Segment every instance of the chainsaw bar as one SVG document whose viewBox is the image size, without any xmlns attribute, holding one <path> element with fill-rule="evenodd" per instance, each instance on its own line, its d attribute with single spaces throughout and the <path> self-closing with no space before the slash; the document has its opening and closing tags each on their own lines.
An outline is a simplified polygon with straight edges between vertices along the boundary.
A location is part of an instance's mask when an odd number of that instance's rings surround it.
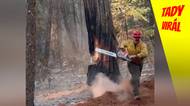
<svg viewBox="0 0 190 106">
<path fill-rule="evenodd" d="M 119 58 L 120 58 L 126 61 L 131 61 L 131 59 L 130 59 L 125 55 L 124 55 L 120 52 L 117 53 L 106 50 L 105 49 L 95 48 L 95 51 L 99 53 L 107 55 L 112 57 Z"/>
<path fill-rule="evenodd" d="M 100 53 L 111 56 L 116 58 L 117 56 L 117 54 L 113 52 L 108 51 L 103 49 L 97 48 L 95 48 L 95 51 L 99 53 Z"/>
</svg>

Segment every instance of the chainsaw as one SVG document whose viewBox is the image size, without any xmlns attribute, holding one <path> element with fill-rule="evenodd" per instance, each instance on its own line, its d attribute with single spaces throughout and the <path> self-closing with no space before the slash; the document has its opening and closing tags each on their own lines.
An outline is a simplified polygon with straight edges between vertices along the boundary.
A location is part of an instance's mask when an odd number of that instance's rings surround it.
<svg viewBox="0 0 190 106">
<path fill-rule="evenodd" d="M 121 59 L 125 61 L 131 62 L 131 60 L 128 56 L 128 53 L 127 52 L 123 52 L 122 49 L 119 49 L 115 52 L 117 53 L 113 52 L 103 49 L 99 48 L 95 48 L 95 51 L 101 54 L 102 54 L 113 57 L 119 59 Z M 90 87 L 92 84 L 92 83 L 94 80 L 97 74 L 101 72 L 108 72 L 110 71 L 106 71 L 104 70 L 108 70 L 108 69 L 104 67 L 98 66 L 96 64 L 92 64 L 88 66 L 87 81 L 87 83 Z"/>
<path fill-rule="evenodd" d="M 113 57 L 124 60 L 125 61 L 131 62 L 132 60 L 128 57 L 128 53 L 126 52 L 124 52 L 120 49 L 118 49 L 116 53 L 114 52 L 109 51 L 104 49 L 99 48 L 95 48 L 95 51 L 101 54 L 107 55 Z"/>
</svg>

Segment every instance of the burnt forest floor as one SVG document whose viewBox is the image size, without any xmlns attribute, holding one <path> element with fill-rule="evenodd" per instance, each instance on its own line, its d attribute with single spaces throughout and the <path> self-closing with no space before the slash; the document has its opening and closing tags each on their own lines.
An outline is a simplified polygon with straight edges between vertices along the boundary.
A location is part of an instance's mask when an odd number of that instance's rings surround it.
<svg viewBox="0 0 190 106">
<path fill-rule="evenodd" d="M 51 74 L 51 76 L 44 81 L 43 82 L 37 81 L 36 80 L 35 87 L 36 85 L 35 92 L 35 98 L 34 103 L 35 101 L 35 106 L 59 106 L 59 104 L 65 105 L 68 106 L 129 106 L 146 106 L 153 103 L 154 101 L 154 82 L 153 78 L 154 74 L 154 66 L 151 64 L 145 64 L 143 68 L 141 79 L 141 85 L 140 90 L 142 98 L 140 101 L 136 101 L 132 99 L 128 99 L 124 101 L 118 101 L 116 98 L 115 94 L 110 92 L 105 93 L 103 96 L 96 98 L 92 99 L 92 94 L 88 88 L 86 84 L 86 72 L 84 71 L 75 71 L 78 70 L 84 70 L 82 69 L 77 69 L 73 66 L 68 63 L 64 63 L 65 66 L 64 69 L 52 69 Z M 120 65 L 120 69 L 122 77 L 125 78 L 130 79 L 130 74 L 127 69 L 127 63 L 123 61 Z"/>
</svg>

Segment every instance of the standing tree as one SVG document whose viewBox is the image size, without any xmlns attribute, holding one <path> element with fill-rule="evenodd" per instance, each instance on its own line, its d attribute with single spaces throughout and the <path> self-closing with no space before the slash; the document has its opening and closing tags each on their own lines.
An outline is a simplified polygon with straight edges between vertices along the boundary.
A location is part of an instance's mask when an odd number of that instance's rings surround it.
<svg viewBox="0 0 190 106">
<path fill-rule="evenodd" d="M 43 33 L 44 32 L 46 32 L 40 27 L 38 19 L 39 21 L 40 16 L 40 12 L 35 9 L 39 6 L 39 2 L 35 0 L 27 0 L 27 19 L 26 38 L 26 94 L 27 96 L 26 101 L 26 105 L 29 106 L 34 106 L 34 100 L 35 78 L 37 74 L 38 74 L 40 69 L 37 64 L 38 64 L 38 60 L 39 61 L 43 62 L 41 66 L 44 66 L 46 69 L 42 71 L 43 75 L 42 77 L 46 76 L 47 70 L 48 61 L 49 57 L 50 39 L 51 24 L 46 24 L 45 27 L 46 27 L 48 31 L 47 33 Z M 51 10 L 51 6 L 50 6 L 46 8 L 48 11 L 48 15 L 47 19 L 45 19 L 43 18 L 44 21 L 47 21 L 47 23 L 51 23 L 51 16 L 52 12 Z M 48 0 L 47 4 L 48 2 L 50 5 L 52 0 Z M 42 33 L 40 33 L 41 31 Z M 44 51 L 46 52 L 43 52 Z"/>
<path fill-rule="evenodd" d="M 42 0 L 40 1 L 36 1 L 35 12 L 36 10 L 36 34 L 35 32 L 36 36 L 36 64 L 35 69 L 36 67 L 36 72 L 37 74 L 35 76 L 37 80 L 43 81 L 47 78 L 50 73 L 50 71 L 48 67 L 49 60 L 50 54 L 50 49 L 51 33 L 52 9 L 52 0 Z"/>
<path fill-rule="evenodd" d="M 114 31 L 113 25 L 111 12 L 110 8 L 110 0 L 83 0 L 84 2 L 85 15 L 86 23 L 88 34 L 89 51 L 95 63 L 94 65 L 90 65 L 88 69 L 88 75 L 87 73 L 88 79 L 87 81 L 88 85 L 91 85 L 97 73 L 101 72 L 103 73 L 111 79 L 112 81 L 117 82 L 119 81 L 119 78 L 120 74 L 118 64 L 116 58 L 108 56 L 95 52 L 95 48 L 99 48 L 114 52 L 116 52 L 117 42 Z"/>
<path fill-rule="evenodd" d="M 26 96 L 27 94 L 26 101 L 26 105 L 29 106 L 34 106 L 34 86 L 35 70 L 35 64 L 36 56 L 35 52 L 36 48 L 36 21 L 35 23 L 36 18 L 36 14 L 35 10 L 36 0 L 27 0 L 27 20 L 26 37 L 26 77 L 27 75 L 26 80 Z"/>
<path fill-rule="evenodd" d="M 86 66 L 88 57 L 87 33 L 86 28 L 84 12 L 83 1 L 81 0 L 27 0 L 27 17 L 26 40 L 26 92 L 27 98 L 26 102 L 27 106 L 34 106 L 34 102 L 35 80 L 37 85 L 37 86 L 47 80 L 49 81 L 49 87 L 51 80 L 51 72 L 52 72 L 51 68 L 58 66 L 62 66 L 63 61 L 72 61 L 72 65 L 74 64 L 77 69 L 84 70 L 79 67 Z M 60 67 L 62 71 L 66 67 Z"/>
</svg>

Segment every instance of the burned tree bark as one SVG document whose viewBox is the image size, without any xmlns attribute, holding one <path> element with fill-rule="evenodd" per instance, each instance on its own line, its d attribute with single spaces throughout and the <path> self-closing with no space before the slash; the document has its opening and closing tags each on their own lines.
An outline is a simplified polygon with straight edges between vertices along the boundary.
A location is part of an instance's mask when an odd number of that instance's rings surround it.
<svg viewBox="0 0 190 106">
<path fill-rule="evenodd" d="M 84 16 L 84 12 L 83 1 L 79 0 L 39 0 L 41 1 L 36 1 L 36 7 L 35 5 L 36 13 L 36 67 L 36 73 L 35 77 L 36 79 L 37 85 L 44 82 L 48 79 L 50 79 L 54 76 L 51 76 L 52 71 L 51 70 L 55 68 L 59 68 L 64 70 L 65 63 L 70 63 L 74 66 L 75 70 L 79 70 L 82 71 L 87 69 L 85 69 L 88 63 L 89 57 L 88 51 L 87 34 L 85 21 Z M 36 86 L 37 88 L 40 86 Z"/>
<path fill-rule="evenodd" d="M 82 72 L 82 73 L 86 71 L 88 69 L 86 69 L 89 63 L 90 57 L 88 51 L 88 39 L 86 27 L 84 9 L 83 1 L 81 0 L 61 0 L 60 4 L 60 8 L 61 24 L 61 33 L 62 41 L 63 59 L 67 61 L 73 65 L 76 71 Z"/>
<path fill-rule="evenodd" d="M 28 0 L 27 3 L 28 7 L 27 8 L 27 19 L 26 38 L 26 93 L 27 97 L 26 102 L 27 106 L 34 106 L 34 98 L 35 80 L 36 76 L 39 72 L 40 69 L 37 64 L 38 64 L 38 61 L 41 61 L 43 66 L 46 67 L 47 67 L 49 57 L 50 39 L 51 24 L 47 24 L 46 28 L 48 29 L 47 33 L 44 33 L 45 31 L 40 27 L 39 22 L 38 20 L 41 14 L 40 15 L 38 10 L 37 12 L 38 2 L 35 0 Z M 48 8 L 48 12 L 47 23 L 51 23 L 51 6 Z M 41 77 L 45 77 L 47 74 L 47 68 L 41 72 Z M 48 2 L 50 5 L 51 1 L 49 0 Z M 44 21 L 46 21 L 45 19 Z M 42 33 L 40 33 L 41 31 Z"/>
<path fill-rule="evenodd" d="M 61 28 L 60 9 L 59 10 L 60 6 L 60 0 L 55 0 L 57 1 L 52 0 L 50 4 L 49 4 L 51 8 L 50 7 L 51 11 L 51 29 L 49 30 L 51 30 L 50 34 L 51 32 L 50 41 L 51 39 L 50 44 L 50 60 L 51 60 L 49 64 L 52 68 L 52 66 L 54 67 L 56 66 L 57 68 L 57 66 L 61 68 L 62 66 L 63 61 L 62 58 L 62 52 L 63 54 L 61 47 Z"/>
<path fill-rule="evenodd" d="M 111 79 L 112 81 L 117 82 L 119 81 L 119 78 L 120 74 L 118 64 L 116 58 L 107 56 L 106 55 L 98 54 L 99 53 L 95 52 L 95 48 L 99 48 L 114 52 L 116 52 L 117 43 L 113 27 L 111 12 L 110 7 L 110 0 L 83 0 L 84 2 L 85 12 L 85 16 L 88 34 L 89 51 L 95 62 L 95 64 L 94 65 L 90 65 L 89 67 L 87 77 L 88 75 L 88 79 L 87 82 L 90 86 L 95 77 L 97 73 L 101 72 L 103 73 Z"/>
<path fill-rule="evenodd" d="M 35 65 L 36 61 L 35 63 L 36 57 L 35 53 L 36 47 L 36 24 L 35 22 L 36 18 L 36 14 L 35 10 L 36 0 L 27 0 L 27 20 L 26 37 L 26 77 L 27 75 L 26 80 L 26 106 L 34 106 L 34 92 L 35 84 L 34 86 L 35 74 Z"/>
<path fill-rule="evenodd" d="M 48 67 L 50 52 L 50 47 L 51 31 L 51 27 L 52 9 L 52 0 L 43 0 L 39 1 L 36 1 L 36 5 L 35 9 L 36 13 L 36 46 L 36 64 L 35 69 L 36 67 L 36 73 L 39 73 L 35 75 L 36 79 L 40 81 L 44 81 L 50 74 L 50 71 Z"/>
</svg>

